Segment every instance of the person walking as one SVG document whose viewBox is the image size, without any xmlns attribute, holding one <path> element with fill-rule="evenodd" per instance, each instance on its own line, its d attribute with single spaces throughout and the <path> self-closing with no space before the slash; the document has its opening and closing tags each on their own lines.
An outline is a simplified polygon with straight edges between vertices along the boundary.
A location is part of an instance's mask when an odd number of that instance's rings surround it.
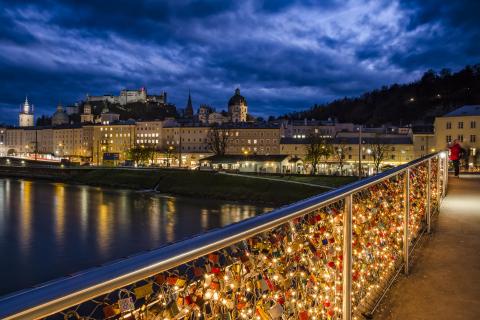
<svg viewBox="0 0 480 320">
<path fill-rule="evenodd" d="M 450 151 L 450 155 L 449 159 L 452 161 L 454 168 L 454 173 L 455 177 L 459 177 L 459 169 L 461 156 L 462 148 L 457 139 L 454 139 L 453 141 L 448 147 Z"/>
</svg>

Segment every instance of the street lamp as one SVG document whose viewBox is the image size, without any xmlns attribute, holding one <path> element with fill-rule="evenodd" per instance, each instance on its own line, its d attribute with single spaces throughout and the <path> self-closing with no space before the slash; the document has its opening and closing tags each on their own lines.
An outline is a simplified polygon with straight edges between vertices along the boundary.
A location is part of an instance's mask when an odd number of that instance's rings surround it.
<svg viewBox="0 0 480 320">
<path fill-rule="evenodd" d="M 249 153 L 248 150 L 244 150 L 243 152 L 245 157 L 245 166 L 248 166 L 247 160 L 248 154 Z"/>
</svg>

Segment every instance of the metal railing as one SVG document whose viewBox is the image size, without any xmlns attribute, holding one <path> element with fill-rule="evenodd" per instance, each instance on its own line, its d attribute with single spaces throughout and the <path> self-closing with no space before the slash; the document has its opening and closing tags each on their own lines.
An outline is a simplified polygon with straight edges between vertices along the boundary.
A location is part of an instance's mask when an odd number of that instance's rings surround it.
<svg viewBox="0 0 480 320">
<path fill-rule="evenodd" d="M 6 296 L 0 300 L 0 319 L 101 319 L 105 318 L 176 319 L 279 319 L 283 317 L 299 319 L 350 319 L 360 318 L 373 310 L 399 268 L 408 273 L 410 256 L 416 240 L 424 229 L 430 232 L 432 215 L 437 212 L 447 184 L 447 161 L 445 153 L 436 153 L 419 159 L 377 175 L 231 225 L 173 244 Z"/>
</svg>

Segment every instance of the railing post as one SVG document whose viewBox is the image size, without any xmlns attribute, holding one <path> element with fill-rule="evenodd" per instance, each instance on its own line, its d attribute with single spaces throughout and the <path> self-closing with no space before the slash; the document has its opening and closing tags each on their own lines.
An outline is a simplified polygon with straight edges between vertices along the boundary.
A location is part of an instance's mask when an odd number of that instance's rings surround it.
<svg viewBox="0 0 480 320">
<path fill-rule="evenodd" d="M 444 171 L 443 188 L 442 197 L 445 197 L 446 193 L 447 184 L 448 176 L 448 153 L 445 157 L 444 166 Z"/>
<path fill-rule="evenodd" d="M 351 285 L 352 273 L 352 209 L 353 197 L 351 193 L 345 197 L 345 207 L 343 221 L 343 270 L 343 302 L 342 306 L 343 320 L 351 320 L 352 313 L 351 300 L 351 291 L 352 283 Z"/>
<path fill-rule="evenodd" d="M 407 168 L 405 174 L 405 188 L 404 186 L 405 199 L 404 222 L 403 247 L 404 269 L 404 273 L 408 276 L 409 268 L 409 243 L 408 239 L 409 235 L 409 223 L 410 201 L 410 168 Z"/>
<path fill-rule="evenodd" d="M 431 159 L 428 159 L 428 164 L 427 183 L 427 197 L 426 212 L 427 232 L 430 233 L 431 231 Z"/>
<path fill-rule="evenodd" d="M 437 182 L 436 180 L 437 188 L 437 200 L 438 206 L 439 206 L 441 198 L 440 187 L 441 166 L 442 157 L 441 159 L 440 155 L 437 155 Z"/>
</svg>

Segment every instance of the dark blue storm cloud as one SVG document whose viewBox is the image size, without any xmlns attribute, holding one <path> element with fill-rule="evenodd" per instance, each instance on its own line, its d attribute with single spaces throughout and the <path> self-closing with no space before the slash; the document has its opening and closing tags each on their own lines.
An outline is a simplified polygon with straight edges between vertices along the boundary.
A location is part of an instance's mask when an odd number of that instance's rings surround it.
<svg viewBox="0 0 480 320">
<path fill-rule="evenodd" d="M 480 1 L 440 1 L 436 0 L 398 1 L 375 0 L 325 1 L 244 0 L 240 1 L 211 0 L 135 1 L 116 0 L 88 1 L 65 0 L 61 1 L 0 1 L 0 122 L 14 123 L 19 106 L 26 94 L 35 105 L 37 115 L 52 113 L 57 102 L 71 103 L 83 99 L 87 93 L 95 95 L 110 93 L 117 94 L 120 89 L 146 86 L 151 93 L 167 91 L 171 102 L 183 108 L 190 88 L 195 106 L 205 102 L 219 109 L 224 108 L 235 87 L 239 86 L 248 100 L 251 113 L 258 115 L 276 115 L 307 108 L 313 104 L 353 95 L 384 85 L 416 79 L 427 69 L 456 68 L 480 62 Z"/>
</svg>

